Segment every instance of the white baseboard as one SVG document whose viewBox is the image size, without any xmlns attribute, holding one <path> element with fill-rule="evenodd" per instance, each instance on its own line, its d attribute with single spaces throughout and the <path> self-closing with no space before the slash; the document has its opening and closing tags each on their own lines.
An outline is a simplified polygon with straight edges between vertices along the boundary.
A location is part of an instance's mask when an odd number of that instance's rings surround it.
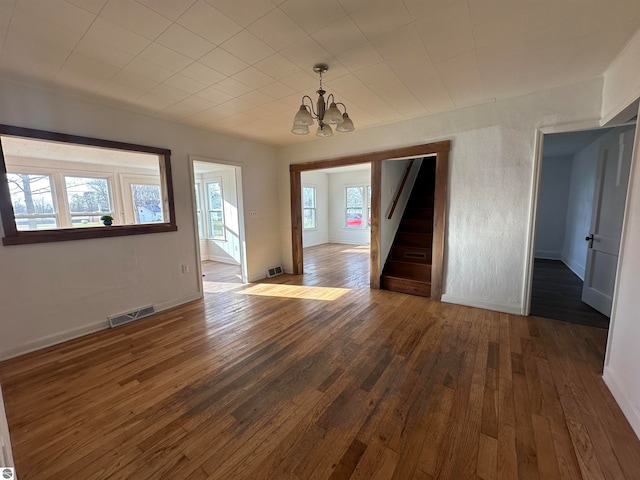
<svg viewBox="0 0 640 480">
<path fill-rule="evenodd" d="M 634 408 L 632 403 L 629 400 L 624 392 L 624 390 L 619 387 L 619 383 L 616 379 L 615 371 L 611 370 L 610 368 L 605 366 L 603 374 L 603 380 L 609 389 L 638 438 L 640 439 L 640 411 Z"/>
<path fill-rule="evenodd" d="M 83 336 L 92 333 L 109 328 L 109 321 L 106 319 L 79 327 L 60 332 L 27 342 L 23 344 L 4 351 L 0 352 L 0 361 L 12 358 L 38 350 Z"/>
<path fill-rule="evenodd" d="M 239 263 L 232 258 L 225 256 L 209 255 L 206 260 L 215 261 L 221 263 L 229 264 L 234 265 L 239 265 Z"/>
<path fill-rule="evenodd" d="M 64 331 L 49 335 L 30 341 L 18 346 L 0 352 L 0 361 L 6 360 L 12 358 L 39 350 L 102 330 L 109 328 L 109 322 L 106 318 L 103 320 L 97 321 Z M 158 312 L 165 310 L 193 301 L 202 297 L 201 293 L 191 296 L 173 300 L 153 305 L 157 313 Z"/>
<path fill-rule="evenodd" d="M 567 258 L 562 258 L 563 263 L 572 271 L 583 281 L 584 281 L 585 270 L 585 266 L 579 263 L 573 259 Z"/>
<path fill-rule="evenodd" d="M 447 294 L 443 294 L 441 300 L 442 302 L 455 304 L 479 308 L 495 311 L 503 312 L 518 315 L 522 315 L 522 306 L 518 304 L 508 305 L 489 302 L 483 300 L 463 297 Z"/>
</svg>

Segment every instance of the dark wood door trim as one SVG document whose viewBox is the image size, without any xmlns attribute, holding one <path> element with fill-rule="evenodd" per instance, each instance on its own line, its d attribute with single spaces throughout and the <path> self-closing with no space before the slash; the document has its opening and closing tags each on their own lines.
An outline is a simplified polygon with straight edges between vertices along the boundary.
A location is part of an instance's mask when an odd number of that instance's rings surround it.
<svg viewBox="0 0 640 480">
<path fill-rule="evenodd" d="M 448 165 L 448 153 L 450 149 L 450 141 L 443 141 L 368 153 L 315 161 L 291 164 L 289 167 L 290 173 L 291 211 L 293 275 L 303 274 L 302 222 L 301 185 L 301 172 L 336 167 L 366 163 L 371 163 L 372 212 L 371 220 L 370 271 L 370 287 L 376 289 L 380 289 L 380 247 L 381 183 L 382 161 L 424 156 L 435 154 L 437 159 L 436 174 L 436 197 L 434 205 L 433 259 L 432 272 L 432 298 L 440 300 L 442 292 L 442 267 L 444 248 L 446 204 L 446 193 Z"/>
</svg>

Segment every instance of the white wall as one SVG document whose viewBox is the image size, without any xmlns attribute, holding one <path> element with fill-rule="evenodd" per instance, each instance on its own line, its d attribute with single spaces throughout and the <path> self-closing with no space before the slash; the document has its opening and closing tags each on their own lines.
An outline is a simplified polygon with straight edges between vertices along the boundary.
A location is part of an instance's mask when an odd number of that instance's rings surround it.
<svg viewBox="0 0 640 480">
<path fill-rule="evenodd" d="M 316 188 L 316 217 L 317 229 L 303 230 L 303 247 L 306 247 L 323 244 L 329 242 L 329 202 L 328 179 L 328 174 L 320 172 L 310 171 L 305 172 L 301 172 L 301 182 L 302 186 L 310 186 Z"/>
<path fill-rule="evenodd" d="M 384 265 L 389 254 L 393 241 L 401 220 L 423 160 L 421 158 L 415 159 L 393 215 L 391 219 L 387 218 L 394 201 L 410 160 L 400 160 L 386 161 L 382 163 L 382 176 L 381 207 L 380 237 L 380 251 L 379 260 L 381 270 Z"/>
<path fill-rule="evenodd" d="M 329 242 L 334 243 L 365 245 L 370 244 L 370 228 L 347 228 L 345 223 L 346 201 L 346 187 L 371 185 L 371 176 L 370 169 L 365 170 L 349 171 L 328 174 L 329 204 Z M 363 222 L 366 222 L 366 210 L 363 216 Z M 366 196 L 366 187 L 363 194 Z"/>
<path fill-rule="evenodd" d="M 640 129 L 636 129 L 635 139 L 625 217 L 609 333 L 604 372 L 604 379 L 638 436 L 640 437 L 640 358 L 640 319 L 638 315 L 640 308 L 640 296 L 638 292 L 640 265 Z M 605 72 L 603 91 L 603 117 L 607 118 L 635 103 L 640 96 L 640 30 L 627 47 Z"/>
<path fill-rule="evenodd" d="M 523 312 L 526 256 L 530 234 L 530 216 L 532 196 L 535 133 L 537 128 L 576 122 L 597 122 L 600 114 L 602 85 L 600 78 L 589 81 L 538 93 L 384 126 L 302 143 L 280 148 L 281 211 L 288 211 L 289 180 L 288 167 L 290 163 L 322 159 L 449 139 L 451 140 L 449 191 L 445 256 L 444 300 L 469 305 L 516 313 Z M 290 224 L 282 223 L 281 246 L 286 268 L 291 269 L 291 242 Z"/>
<path fill-rule="evenodd" d="M 166 148 L 170 148 L 178 232 L 41 244 L 0 247 L 0 358 L 5 358 L 108 326 L 107 316 L 127 311 L 143 305 L 154 304 L 159 310 L 199 297 L 201 280 L 197 275 L 196 237 L 192 207 L 192 192 L 188 156 L 193 155 L 243 163 L 244 202 L 246 225 L 248 271 L 250 280 L 264 277 L 266 268 L 280 263 L 282 249 L 279 230 L 281 209 L 278 200 L 278 179 L 275 149 L 261 144 L 210 132 L 107 106 L 76 97 L 59 94 L 0 79 L 0 123 Z M 246 211 L 254 209 L 258 212 L 257 218 L 249 218 Z M 188 265 L 189 273 L 181 274 L 181 265 Z"/>
<path fill-rule="evenodd" d="M 567 211 L 573 156 L 562 156 L 560 157 L 543 157 L 537 209 L 536 227 L 535 254 L 536 258 L 561 260 L 565 238 L 565 227 L 567 220 Z"/>
<path fill-rule="evenodd" d="M 640 75 L 638 75 L 640 62 L 640 28 L 631 40 L 605 72 L 604 76 L 602 102 L 601 116 L 606 123 L 624 110 L 628 111 L 627 118 L 632 118 L 634 113 L 629 106 L 634 105 L 637 110 L 636 102 L 640 96 Z"/>
<path fill-rule="evenodd" d="M 640 351 L 640 315 L 639 275 L 640 269 L 640 129 L 636 129 L 635 141 L 621 246 L 608 342 L 603 378 L 640 439 Z"/>
</svg>

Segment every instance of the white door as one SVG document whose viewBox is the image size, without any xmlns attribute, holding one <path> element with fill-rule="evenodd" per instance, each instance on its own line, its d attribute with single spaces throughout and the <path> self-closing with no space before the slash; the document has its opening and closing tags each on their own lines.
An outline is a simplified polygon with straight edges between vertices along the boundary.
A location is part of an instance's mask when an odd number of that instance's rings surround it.
<svg viewBox="0 0 640 480">
<path fill-rule="evenodd" d="M 610 317 L 623 221 L 633 144 L 634 129 L 618 134 L 618 142 L 612 142 L 600 152 L 594 197 L 590 231 L 585 239 L 589 243 L 582 297 L 582 301 L 588 304 L 605 315 Z"/>
</svg>

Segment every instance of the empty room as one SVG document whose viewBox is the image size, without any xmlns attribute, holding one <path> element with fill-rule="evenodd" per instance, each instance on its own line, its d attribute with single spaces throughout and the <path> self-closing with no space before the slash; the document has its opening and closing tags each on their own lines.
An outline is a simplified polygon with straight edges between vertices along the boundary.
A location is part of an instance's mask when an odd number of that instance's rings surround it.
<svg viewBox="0 0 640 480">
<path fill-rule="evenodd" d="M 515 479 L 640 479 L 640 165 L 640 135 L 636 127 L 640 101 L 640 3 L 635 0 L 458 0 L 454 1 L 386 0 L 0 0 L 0 473 L 7 479 Z M 576 299 L 569 309 L 556 266 L 577 278 L 596 314 Z M 540 307 L 540 281 L 552 299 Z M 562 317 L 546 313 L 561 304 Z"/>
</svg>

